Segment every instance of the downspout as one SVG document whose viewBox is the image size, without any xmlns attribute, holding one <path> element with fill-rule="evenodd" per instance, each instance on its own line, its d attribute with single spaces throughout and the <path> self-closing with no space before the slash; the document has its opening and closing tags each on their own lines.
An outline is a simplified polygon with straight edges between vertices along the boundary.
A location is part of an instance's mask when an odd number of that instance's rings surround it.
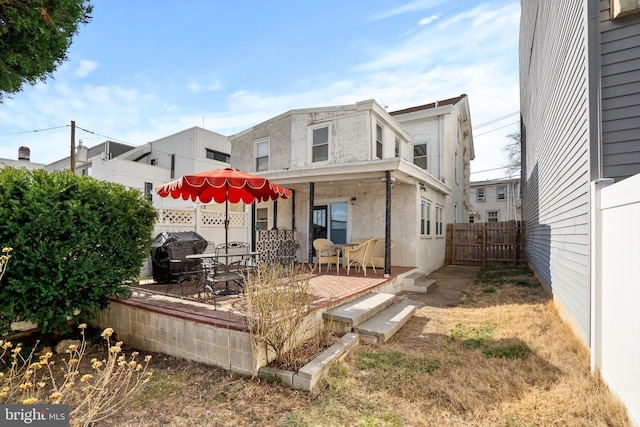
<svg viewBox="0 0 640 427">
<path fill-rule="evenodd" d="M 442 115 L 439 115 L 438 118 L 438 174 L 440 181 L 444 182 L 445 176 L 444 178 L 443 163 L 443 155 L 444 157 L 443 148 L 444 144 L 443 137 L 444 134 L 443 129 L 444 123 Z"/>
</svg>

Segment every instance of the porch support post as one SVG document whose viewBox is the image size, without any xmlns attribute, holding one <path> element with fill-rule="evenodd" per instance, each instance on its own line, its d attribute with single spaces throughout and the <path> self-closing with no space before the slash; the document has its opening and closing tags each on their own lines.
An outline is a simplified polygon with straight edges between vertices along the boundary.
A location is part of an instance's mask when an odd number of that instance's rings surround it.
<svg viewBox="0 0 640 427">
<path fill-rule="evenodd" d="M 277 230 L 277 214 L 278 202 L 279 201 L 275 200 L 273 202 L 273 223 L 272 230 Z"/>
<path fill-rule="evenodd" d="M 386 198 L 385 221 L 385 247 L 384 270 L 384 277 L 386 278 L 390 277 L 390 271 L 391 263 L 390 259 L 391 239 L 391 187 L 392 183 L 391 178 L 391 171 L 385 171 L 386 177 L 385 183 L 386 185 Z"/>
<path fill-rule="evenodd" d="M 313 227 L 314 198 L 314 183 L 310 181 L 309 186 L 309 218 L 308 216 L 309 224 L 308 240 L 309 258 L 309 263 L 313 263 L 313 236 L 314 232 Z"/>
<path fill-rule="evenodd" d="M 251 245 L 252 251 L 256 252 L 256 233 L 257 235 L 256 226 L 256 204 L 255 200 L 254 200 L 251 205 Z"/>
<path fill-rule="evenodd" d="M 295 217 L 295 197 L 296 191 L 292 189 L 291 192 L 292 193 L 291 200 L 291 206 L 292 214 L 291 212 L 292 217 L 291 226 L 291 230 L 295 231 L 296 230 Z"/>
</svg>

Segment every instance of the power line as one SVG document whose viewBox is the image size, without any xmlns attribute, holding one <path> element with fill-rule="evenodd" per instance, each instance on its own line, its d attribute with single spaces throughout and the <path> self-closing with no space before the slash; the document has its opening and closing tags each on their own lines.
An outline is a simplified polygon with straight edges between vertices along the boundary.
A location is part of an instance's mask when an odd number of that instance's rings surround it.
<svg viewBox="0 0 640 427">
<path fill-rule="evenodd" d="M 498 170 L 505 169 L 508 167 L 506 166 L 502 167 L 499 167 L 485 170 L 479 171 L 474 171 L 469 174 L 471 174 L 487 172 Z"/>
<path fill-rule="evenodd" d="M 112 141 L 125 143 L 129 144 L 129 142 L 115 138 L 104 135 L 101 134 L 93 131 L 88 130 L 76 125 L 76 128 L 88 133 L 105 138 Z"/>
<path fill-rule="evenodd" d="M 41 132 L 45 131 L 58 129 L 68 127 L 71 125 L 64 125 L 62 126 L 52 127 L 50 128 L 38 129 L 13 133 L 4 134 L 0 134 L 0 136 L 10 136 L 22 134 L 32 133 Z"/>
<path fill-rule="evenodd" d="M 515 124 L 519 124 L 520 123 L 518 120 L 517 122 L 513 122 L 503 126 L 485 132 L 480 134 L 474 135 L 474 138 L 490 133 L 507 127 L 511 126 Z"/>
<path fill-rule="evenodd" d="M 492 124 L 503 120 L 509 117 L 519 114 L 519 110 L 514 112 L 510 113 L 501 117 L 499 117 L 472 127 L 472 130 Z"/>
</svg>

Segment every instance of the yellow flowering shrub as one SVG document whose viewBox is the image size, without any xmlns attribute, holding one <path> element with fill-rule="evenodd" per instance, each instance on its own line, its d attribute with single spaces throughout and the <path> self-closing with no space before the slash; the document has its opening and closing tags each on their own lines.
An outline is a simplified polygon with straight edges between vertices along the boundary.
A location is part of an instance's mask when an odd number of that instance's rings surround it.
<svg viewBox="0 0 640 427">
<path fill-rule="evenodd" d="M 22 354 L 22 347 L 19 343 L 14 347 L 10 341 L 0 340 L 0 364 L 6 365 L 6 369 L 0 376 L 0 404 L 68 404 L 70 408 L 70 426 L 88 426 L 105 419 L 119 410 L 151 379 L 152 372 L 147 369 L 152 356 L 147 355 L 142 362 L 138 360 L 139 352 L 134 352 L 127 358 L 122 352 L 122 342 L 112 343 L 110 338 L 114 332 L 112 328 L 105 329 L 101 335 L 107 346 L 106 359 L 100 360 L 93 358 L 89 363 L 83 363 L 87 345 L 85 339 L 86 324 L 78 325 L 82 337 L 80 346 L 71 346 L 57 367 L 50 351 L 36 359 L 35 348 L 26 358 Z"/>
</svg>

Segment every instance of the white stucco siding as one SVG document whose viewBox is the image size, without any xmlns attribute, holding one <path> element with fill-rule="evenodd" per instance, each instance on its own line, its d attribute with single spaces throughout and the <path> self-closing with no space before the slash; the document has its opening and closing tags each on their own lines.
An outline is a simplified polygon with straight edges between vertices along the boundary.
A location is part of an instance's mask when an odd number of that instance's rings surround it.
<svg viewBox="0 0 640 427">
<path fill-rule="evenodd" d="M 438 117 L 432 117 L 421 121 L 413 121 L 401 122 L 403 126 L 411 136 L 412 140 L 407 147 L 406 157 L 403 155 L 402 157 L 408 161 L 413 163 L 413 143 L 427 143 L 427 156 L 428 166 L 427 171 L 432 175 L 436 177 L 440 176 L 440 139 L 439 121 Z M 397 120 L 403 120 L 400 115 Z"/>
<path fill-rule="evenodd" d="M 418 238 L 415 244 L 415 250 L 416 264 L 422 272 L 427 274 L 443 266 L 445 259 L 445 250 L 446 242 L 444 233 L 446 232 L 446 225 L 443 224 L 443 236 L 436 236 L 435 231 L 435 222 L 436 218 L 435 209 L 438 205 L 444 207 L 447 199 L 444 195 L 429 188 L 425 191 L 417 189 L 413 191 L 412 197 L 418 201 L 414 209 L 415 219 L 413 232 Z M 431 203 L 431 235 L 421 236 L 420 223 L 421 208 L 420 204 L 423 199 Z"/>
<path fill-rule="evenodd" d="M 292 141 L 292 118 L 289 114 L 275 118 L 259 126 L 257 126 L 236 136 L 232 137 L 231 144 L 231 166 L 250 173 L 256 173 L 256 152 L 255 145 L 257 141 L 264 140 L 269 140 L 269 170 L 274 170 L 283 169 L 291 167 L 291 159 L 293 146 Z"/>
<path fill-rule="evenodd" d="M 333 164 L 366 161 L 372 159 L 372 141 L 375 138 L 370 131 L 370 121 L 366 112 L 351 116 L 340 118 L 333 121 L 330 162 Z"/>
</svg>

